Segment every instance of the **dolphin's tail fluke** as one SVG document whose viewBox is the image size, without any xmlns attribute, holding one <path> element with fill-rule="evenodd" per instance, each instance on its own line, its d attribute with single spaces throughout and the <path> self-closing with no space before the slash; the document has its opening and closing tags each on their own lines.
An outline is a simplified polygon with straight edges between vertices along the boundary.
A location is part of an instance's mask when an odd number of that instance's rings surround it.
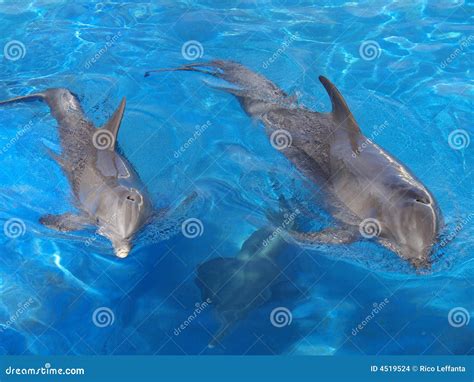
<svg viewBox="0 0 474 382">
<path fill-rule="evenodd" d="M 21 102 L 43 101 L 46 99 L 46 94 L 42 93 L 34 93 L 36 94 L 32 94 L 24 96 L 17 97 L 10 99 L 2 101 L 0 101 L 0 106 L 5 105 Z"/>
<path fill-rule="evenodd" d="M 242 100 L 246 98 L 247 104 L 243 105 L 244 109 L 251 115 L 258 115 L 260 110 L 266 106 L 271 107 L 275 105 L 287 107 L 293 105 L 295 101 L 294 97 L 290 97 L 267 78 L 257 73 L 234 61 L 216 60 L 203 63 L 196 63 L 184 65 L 176 68 L 159 69 L 147 71 L 144 76 L 147 77 L 152 73 L 175 71 L 189 71 L 202 73 L 219 79 L 222 83 L 207 83 L 210 87 L 230 93 Z M 256 105 L 260 105 L 260 107 L 251 107 Z"/>
<path fill-rule="evenodd" d="M 215 347 L 216 345 L 220 345 L 221 343 L 220 341 L 226 336 L 233 326 L 233 323 L 229 323 L 223 322 L 225 323 L 222 323 L 218 330 L 212 335 L 212 339 L 210 340 L 208 344 L 208 348 L 211 349 Z"/>
<path fill-rule="evenodd" d="M 149 77 L 153 73 L 165 72 L 176 71 L 193 71 L 211 75 L 216 76 L 218 73 L 217 67 L 218 69 L 217 61 L 212 61 L 208 63 L 196 63 L 184 65 L 180 67 L 176 68 L 165 68 L 152 70 L 145 72 L 144 77 Z M 215 70 L 207 70 L 204 68 L 213 69 Z"/>
</svg>

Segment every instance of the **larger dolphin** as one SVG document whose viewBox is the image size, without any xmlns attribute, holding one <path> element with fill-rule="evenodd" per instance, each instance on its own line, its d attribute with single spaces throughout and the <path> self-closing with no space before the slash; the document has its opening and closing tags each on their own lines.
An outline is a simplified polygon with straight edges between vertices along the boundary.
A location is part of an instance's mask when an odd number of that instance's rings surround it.
<svg viewBox="0 0 474 382">
<path fill-rule="evenodd" d="M 126 101 L 124 97 L 111 119 L 99 130 L 87 119 L 76 96 L 66 88 L 51 88 L 39 93 L 23 96 L 0 102 L 0 105 L 4 105 L 27 101 L 43 101 L 47 103 L 53 116 L 57 120 L 62 151 L 60 155 L 50 152 L 51 156 L 60 164 L 68 179 L 75 197 L 75 204 L 80 213 L 67 213 L 59 215 L 43 215 L 40 220 L 43 225 L 62 231 L 78 230 L 88 225 L 93 225 L 99 228 L 98 232 L 112 242 L 116 256 L 123 258 L 127 256 L 131 250 L 133 237 L 144 225 L 152 215 L 152 207 L 144 186 L 131 165 L 116 149 L 117 136 L 125 108 Z"/>
<path fill-rule="evenodd" d="M 248 115 L 263 122 L 267 134 L 278 148 L 280 140 L 287 144 L 280 145 L 279 149 L 302 173 L 320 186 L 326 206 L 339 223 L 339 227 L 331 227 L 319 232 L 295 233 L 296 239 L 309 243 L 345 243 L 353 241 L 361 233 L 365 236 L 375 236 L 380 243 L 417 267 L 428 267 L 431 252 L 442 224 L 441 214 L 434 198 L 425 186 L 402 164 L 386 151 L 364 136 L 342 95 L 326 77 L 319 77 L 331 100 L 333 110 L 329 113 L 320 113 L 295 105 L 291 97 L 266 78 L 233 61 L 218 61 L 190 64 L 178 68 L 157 70 L 195 71 L 208 74 L 225 81 L 226 85 L 218 87 L 235 95 Z"/>
</svg>

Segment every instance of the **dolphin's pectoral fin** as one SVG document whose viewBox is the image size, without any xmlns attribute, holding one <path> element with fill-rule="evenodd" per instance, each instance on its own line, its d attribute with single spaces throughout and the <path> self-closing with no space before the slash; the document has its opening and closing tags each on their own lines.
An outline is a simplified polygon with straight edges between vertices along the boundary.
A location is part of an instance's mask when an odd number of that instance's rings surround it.
<svg viewBox="0 0 474 382">
<path fill-rule="evenodd" d="M 112 152 L 115 148 L 115 144 L 117 141 L 117 137 L 125 109 L 126 103 L 126 98 L 124 97 L 120 104 L 111 117 L 101 128 L 109 131 L 112 135 L 114 140 L 112 145 L 109 145 L 108 149 Z"/>
<path fill-rule="evenodd" d="M 58 164 L 59 164 L 61 168 L 67 171 L 71 171 L 72 170 L 72 166 L 68 165 L 68 163 L 66 163 L 60 155 L 59 155 L 50 148 L 46 146 L 44 148 L 48 156 L 52 159 Z"/>
<path fill-rule="evenodd" d="M 311 232 L 304 232 L 290 231 L 291 236 L 299 243 L 302 244 L 345 244 L 353 242 L 357 239 L 358 235 L 354 230 L 347 228 L 328 228 L 321 231 Z"/>
<path fill-rule="evenodd" d="M 90 220 L 83 216 L 70 213 L 66 213 L 59 215 L 55 215 L 47 214 L 40 217 L 40 223 L 49 228 L 64 232 L 75 231 L 83 229 L 86 225 L 90 224 Z"/>
</svg>

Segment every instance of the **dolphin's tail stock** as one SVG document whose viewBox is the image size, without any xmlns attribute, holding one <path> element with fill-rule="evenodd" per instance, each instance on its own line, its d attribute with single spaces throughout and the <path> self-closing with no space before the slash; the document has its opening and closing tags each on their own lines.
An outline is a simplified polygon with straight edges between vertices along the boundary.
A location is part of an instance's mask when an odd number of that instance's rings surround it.
<svg viewBox="0 0 474 382">
<path fill-rule="evenodd" d="M 241 102 L 246 100 L 246 103 L 259 103 L 261 108 L 262 102 L 269 105 L 289 106 L 294 105 L 295 101 L 294 97 L 289 96 L 268 79 L 261 75 L 252 71 L 239 63 L 231 61 L 219 60 L 216 60 L 205 63 L 194 63 L 175 68 L 170 68 L 151 70 L 145 73 L 146 78 L 152 73 L 175 71 L 190 71 L 197 72 L 212 76 L 224 82 L 222 83 L 206 83 L 211 87 L 228 92 L 239 98 Z M 252 105 L 244 104 L 244 108 L 247 110 Z"/>
<path fill-rule="evenodd" d="M 12 104 L 20 102 L 44 101 L 46 98 L 46 93 L 40 92 L 42 93 L 37 93 L 24 96 L 21 96 L 2 101 L 0 101 L 0 106 Z"/>
<path fill-rule="evenodd" d="M 43 101 L 49 106 L 51 110 L 53 110 L 54 104 L 54 100 L 61 96 L 61 95 L 66 93 L 72 96 L 78 98 L 71 92 L 65 88 L 48 88 L 41 92 L 30 94 L 28 95 L 15 97 L 4 101 L 0 101 L 0 106 L 7 105 L 18 103 L 26 102 Z"/>
<path fill-rule="evenodd" d="M 193 71 L 211 75 L 216 76 L 218 75 L 217 71 L 218 65 L 218 61 L 211 61 L 208 63 L 196 63 L 184 65 L 180 67 L 176 68 L 165 68 L 152 70 L 145 72 L 144 77 L 149 77 L 153 73 L 163 72 L 178 71 Z M 212 70 L 205 70 L 206 67 Z"/>
<path fill-rule="evenodd" d="M 221 61 L 217 60 L 204 63 L 197 63 L 189 64 L 176 68 L 166 68 L 147 71 L 144 76 L 149 77 L 151 73 L 155 73 L 175 71 L 192 71 L 212 76 L 221 80 L 223 80 L 223 83 L 216 84 L 207 82 L 208 85 L 213 88 L 231 93 L 237 96 L 242 96 L 245 89 L 244 87 L 240 87 L 238 81 L 233 80 L 231 75 L 232 69 L 238 67 L 245 69 L 242 65 L 229 61 Z"/>
<path fill-rule="evenodd" d="M 9 105 L 23 102 L 42 101 L 47 104 L 54 118 L 59 122 L 66 117 L 71 118 L 73 115 L 78 120 L 86 119 L 84 115 L 77 95 L 66 88 L 48 88 L 43 91 L 25 96 L 21 96 L 2 101 L 0 101 L 0 106 Z"/>
</svg>

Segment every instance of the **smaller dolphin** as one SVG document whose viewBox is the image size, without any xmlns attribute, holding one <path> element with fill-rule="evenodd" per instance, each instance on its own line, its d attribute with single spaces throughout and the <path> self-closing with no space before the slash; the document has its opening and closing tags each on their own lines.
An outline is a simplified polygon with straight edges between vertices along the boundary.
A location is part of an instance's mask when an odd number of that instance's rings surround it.
<svg viewBox="0 0 474 382">
<path fill-rule="evenodd" d="M 117 136 L 124 112 L 126 102 L 125 97 L 108 122 L 98 130 L 86 117 L 76 95 L 65 88 L 51 88 L 39 93 L 23 96 L 0 102 L 0 106 L 19 102 L 42 101 L 47 102 L 53 116 L 57 120 L 62 151 L 61 156 L 49 151 L 52 157 L 62 168 L 68 179 L 75 197 L 75 205 L 80 212 L 57 215 L 43 215 L 40 220 L 43 225 L 61 231 L 79 230 L 88 225 L 98 226 L 98 233 L 112 241 L 116 257 L 126 258 L 131 250 L 133 237 L 147 222 L 152 215 L 152 206 L 144 186 L 132 166 L 118 151 L 116 146 Z"/>
<path fill-rule="evenodd" d="M 271 298 L 271 288 L 281 272 L 276 262 L 279 255 L 283 252 L 287 244 L 281 233 L 287 228 L 293 226 L 298 211 L 290 213 L 286 202 L 281 196 L 280 201 L 280 213 L 269 214 L 270 219 L 280 226 L 276 228 L 270 224 L 254 232 L 250 237 L 246 239 L 237 255 L 232 258 L 218 257 L 201 264 L 197 269 L 197 277 L 195 281 L 201 292 L 203 300 L 211 299 L 221 326 L 214 335 L 208 346 L 212 349 L 239 321 L 244 319 L 249 312 L 263 304 Z"/>
</svg>

